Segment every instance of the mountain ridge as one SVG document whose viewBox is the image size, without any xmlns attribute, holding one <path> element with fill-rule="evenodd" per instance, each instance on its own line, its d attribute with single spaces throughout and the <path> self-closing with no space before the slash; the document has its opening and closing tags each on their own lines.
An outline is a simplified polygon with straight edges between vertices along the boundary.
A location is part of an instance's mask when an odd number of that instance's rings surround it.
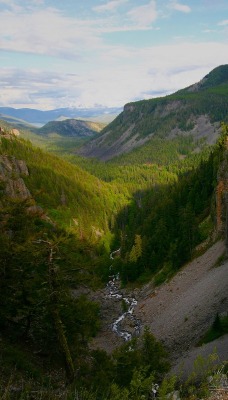
<svg viewBox="0 0 228 400">
<path fill-rule="evenodd" d="M 218 85 L 226 83 L 228 83 L 228 65 L 222 65 L 215 68 L 200 81 L 198 83 L 191 85 L 185 89 L 181 90 L 184 91 L 194 92 L 195 91 L 199 91 Z"/>
<path fill-rule="evenodd" d="M 226 122 L 228 118 L 228 65 L 223 65 L 216 68 L 212 71 L 198 83 L 167 96 L 148 100 L 143 100 L 126 104 L 123 111 L 117 118 L 104 128 L 99 137 L 94 139 L 79 149 L 79 154 L 85 157 L 95 157 L 105 161 L 109 160 L 121 154 L 127 153 L 134 149 L 143 145 L 154 138 L 157 137 L 167 140 L 180 135 L 187 136 L 191 135 L 197 140 L 202 139 L 207 143 L 214 144 L 220 132 L 220 121 Z"/>
<path fill-rule="evenodd" d="M 51 121 L 46 124 L 41 128 L 40 128 L 35 132 L 42 135 L 47 135 L 52 133 L 56 133 L 62 136 L 75 137 L 93 137 L 96 133 L 100 132 L 105 125 L 103 124 L 90 121 L 86 121 L 75 119 L 67 119 L 62 121 Z"/>
</svg>

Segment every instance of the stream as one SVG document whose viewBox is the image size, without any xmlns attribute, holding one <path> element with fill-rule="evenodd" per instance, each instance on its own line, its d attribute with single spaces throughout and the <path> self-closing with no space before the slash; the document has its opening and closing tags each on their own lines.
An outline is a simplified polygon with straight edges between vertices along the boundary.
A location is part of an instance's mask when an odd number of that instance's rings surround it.
<svg viewBox="0 0 228 400">
<path fill-rule="evenodd" d="M 122 337 L 125 341 L 129 341 L 132 337 L 140 334 L 141 324 L 140 320 L 135 317 L 134 313 L 134 309 L 137 304 L 137 300 L 133 297 L 127 297 L 122 294 L 120 290 L 120 283 L 119 274 L 110 276 L 110 279 L 106 286 L 106 289 L 108 293 L 106 296 L 112 299 L 117 300 L 126 305 L 126 311 L 121 314 L 114 322 L 111 326 L 112 331 L 116 333 L 120 337 Z M 120 248 L 110 254 L 110 260 L 114 259 L 114 255 L 120 253 Z M 128 324 L 131 332 L 121 326 L 124 324 L 122 323 L 128 320 L 129 322 Z M 110 272 L 112 268 L 112 264 L 110 270 Z"/>
</svg>

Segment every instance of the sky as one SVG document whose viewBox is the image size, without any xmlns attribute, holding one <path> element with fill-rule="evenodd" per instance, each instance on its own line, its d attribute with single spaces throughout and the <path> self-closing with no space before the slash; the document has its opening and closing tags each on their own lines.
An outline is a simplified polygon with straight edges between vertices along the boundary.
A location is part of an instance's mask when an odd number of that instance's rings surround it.
<svg viewBox="0 0 228 400">
<path fill-rule="evenodd" d="M 228 0 L 67 0 L 0 0 L 0 105 L 18 108 L 26 107 L 44 110 L 66 107 L 121 107 L 128 102 L 167 95 L 197 82 L 215 67 L 224 64 L 228 64 Z"/>
</svg>

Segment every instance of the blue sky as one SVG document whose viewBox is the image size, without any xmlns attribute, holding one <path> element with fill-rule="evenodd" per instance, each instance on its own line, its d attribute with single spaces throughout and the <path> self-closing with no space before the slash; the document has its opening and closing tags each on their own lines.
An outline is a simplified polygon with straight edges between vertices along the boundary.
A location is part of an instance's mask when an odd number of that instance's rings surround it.
<svg viewBox="0 0 228 400">
<path fill-rule="evenodd" d="M 171 93 L 196 82 L 216 66 L 228 63 L 228 0 L 83 0 L 0 0 L 0 106 L 25 107 L 44 109 L 52 109 L 62 107 L 90 107 L 101 105 L 109 107 L 122 106 L 127 102 L 154 97 Z"/>
</svg>

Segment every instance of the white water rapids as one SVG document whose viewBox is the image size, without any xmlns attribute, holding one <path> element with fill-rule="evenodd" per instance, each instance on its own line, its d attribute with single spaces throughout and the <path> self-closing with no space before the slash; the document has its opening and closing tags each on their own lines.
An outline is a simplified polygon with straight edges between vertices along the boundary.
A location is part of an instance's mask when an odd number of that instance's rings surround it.
<svg viewBox="0 0 228 400">
<path fill-rule="evenodd" d="M 137 304 L 137 300 L 133 297 L 124 297 L 119 288 L 120 282 L 118 274 L 117 276 L 110 276 L 110 279 L 106 286 L 108 292 L 107 297 L 123 302 L 127 305 L 128 309 L 119 316 L 111 326 L 113 332 L 115 332 L 118 336 L 122 337 L 125 341 L 129 341 L 132 337 L 139 335 L 140 331 L 141 324 L 139 320 L 135 317 L 134 312 L 135 307 Z M 128 332 L 127 330 L 121 329 L 121 323 L 127 318 L 132 321 L 131 324 L 133 328 L 133 333 Z M 119 253 L 121 249 L 118 249 L 110 254 L 110 259 L 114 259 L 113 255 Z M 111 271 L 112 266 L 110 266 Z"/>
</svg>

